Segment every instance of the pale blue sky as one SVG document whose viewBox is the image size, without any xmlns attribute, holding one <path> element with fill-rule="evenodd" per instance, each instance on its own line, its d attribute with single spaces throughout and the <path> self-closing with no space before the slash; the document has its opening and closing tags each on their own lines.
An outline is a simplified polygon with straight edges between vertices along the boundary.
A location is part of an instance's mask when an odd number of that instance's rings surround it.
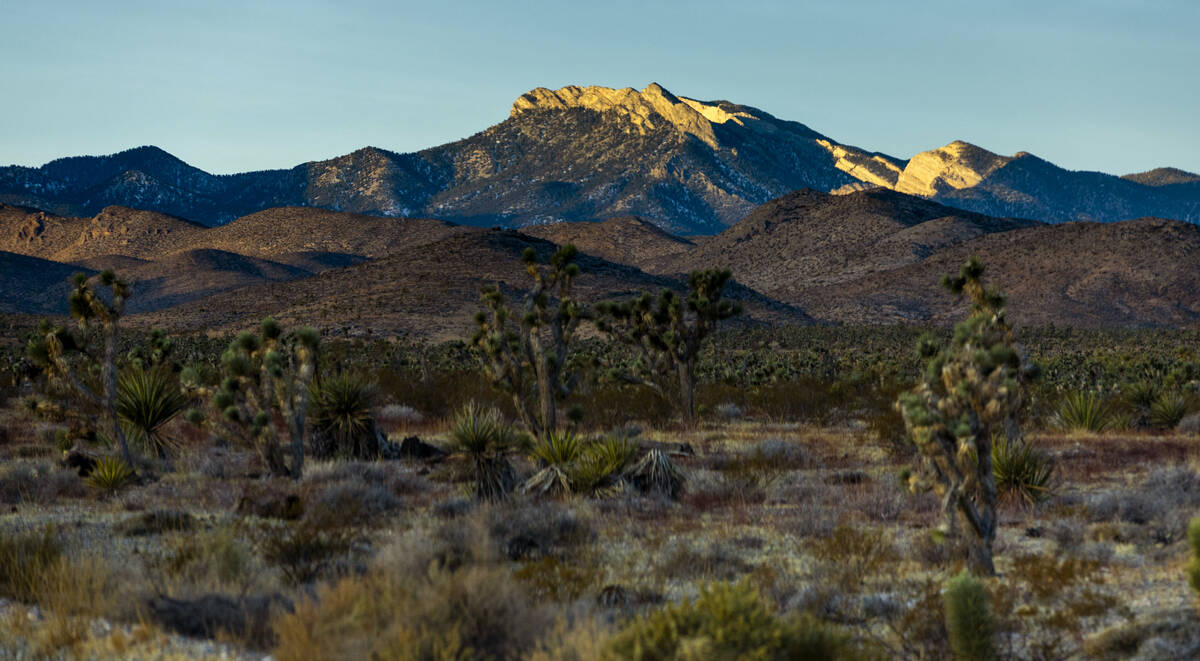
<svg viewBox="0 0 1200 661">
<path fill-rule="evenodd" d="M 643 87 L 654 80 L 681 96 L 736 101 L 805 124 L 839 141 L 902 157 L 961 138 L 1005 154 L 1026 150 L 1070 168 L 1125 173 L 1167 164 L 1200 172 L 1200 0 L 813 1 L 569 2 L 389 2 L 297 0 L 266 2 L 0 0 L 0 163 L 35 165 L 65 155 L 108 153 L 152 143 L 212 173 L 288 167 L 370 146 L 410 152 L 468 136 L 506 118 L 513 99 L 533 87 L 578 84 Z"/>
</svg>

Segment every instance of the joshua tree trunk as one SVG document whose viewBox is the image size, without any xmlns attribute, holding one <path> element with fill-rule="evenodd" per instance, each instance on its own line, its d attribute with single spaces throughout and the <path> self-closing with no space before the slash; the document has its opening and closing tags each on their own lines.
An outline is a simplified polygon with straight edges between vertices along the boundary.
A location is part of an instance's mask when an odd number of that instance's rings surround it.
<svg viewBox="0 0 1200 661">
<path fill-rule="evenodd" d="M 694 360 L 684 361 L 679 364 L 680 391 L 679 396 L 682 416 L 686 427 L 690 429 L 696 425 L 694 395 L 695 385 Z"/>
<path fill-rule="evenodd" d="M 118 416 L 116 403 L 117 397 L 117 379 L 116 360 L 118 327 L 115 317 L 106 326 L 104 351 L 105 355 L 102 371 L 102 378 L 104 385 L 105 409 L 109 419 L 111 437 L 113 441 L 118 443 L 123 459 L 131 468 L 134 464 L 132 454 Z"/>
</svg>

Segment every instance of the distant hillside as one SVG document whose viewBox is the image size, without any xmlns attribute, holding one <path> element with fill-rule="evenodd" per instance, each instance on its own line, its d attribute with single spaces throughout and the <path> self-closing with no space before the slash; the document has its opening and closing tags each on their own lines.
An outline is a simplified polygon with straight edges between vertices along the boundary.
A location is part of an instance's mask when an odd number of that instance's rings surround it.
<svg viewBox="0 0 1200 661">
<path fill-rule="evenodd" d="M 157 325 L 181 331 L 244 329 L 269 314 L 288 323 L 303 323 L 358 335 L 408 334 L 440 340 L 466 337 L 473 329 L 473 315 L 480 307 L 480 290 L 484 284 L 499 283 L 506 294 L 515 299 L 530 285 L 520 257 L 526 247 L 533 247 L 543 261 L 555 248 L 551 243 L 510 231 L 487 230 L 455 235 L 424 246 L 419 252 L 382 257 L 351 267 L 329 270 L 308 278 L 273 284 L 266 284 L 203 298 L 189 304 L 138 316 L 137 323 Z M 683 286 L 677 279 L 647 274 L 637 269 L 583 254 L 578 261 L 583 272 L 577 280 L 576 295 L 586 301 L 628 296 L 647 290 Z M 774 323 L 804 323 L 812 321 L 799 310 L 777 303 L 745 288 L 733 287 L 732 295 L 746 303 L 749 320 Z"/>
<path fill-rule="evenodd" d="M 583 252 L 612 262 L 648 268 L 689 251 L 696 245 L 691 241 L 668 233 L 645 220 L 633 216 L 594 223 L 558 223 L 526 227 L 521 230 L 524 234 L 545 239 L 560 245 L 572 243 Z"/>
<path fill-rule="evenodd" d="M 429 217 L 477 226 L 525 227 L 559 221 L 594 221 L 634 215 L 679 235 L 717 234 L 761 204 L 798 189 L 846 192 L 879 186 L 989 215 L 1023 217 L 1050 222 L 1077 220 L 1115 221 L 1151 215 L 1200 223 L 1200 183 L 1193 174 L 1167 167 L 1122 178 L 1096 172 L 1071 172 L 1024 152 L 1005 157 L 960 140 L 904 159 L 843 144 L 802 124 L 777 118 L 762 110 L 726 101 L 703 101 L 680 96 L 652 83 L 643 89 L 569 86 L 555 90 L 537 88 L 517 97 L 506 120 L 461 140 L 406 155 L 370 146 L 330 160 L 308 162 L 289 169 L 225 175 L 210 175 L 155 147 L 141 147 L 112 155 L 62 158 L 39 167 L 0 167 L 0 203 L 33 207 L 62 216 L 92 217 L 112 205 L 152 210 L 207 225 L 217 225 L 270 208 L 300 206 L 388 217 Z"/>
<path fill-rule="evenodd" d="M 578 295 L 589 301 L 670 287 L 682 291 L 689 270 L 728 267 L 735 273 L 730 295 L 746 304 L 748 323 L 951 321 L 961 309 L 936 286 L 941 274 L 953 272 L 971 255 L 980 255 L 1012 299 L 1011 313 L 1018 322 L 1086 326 L 1194 325 L 1200 323 L 1200 226 L 1156 219 L 1101 223 L 1050 224 L 973 213 L 914 196 L 876 187 L 838 194 L 802 190 L 771 200 L 719 235 L 693 240 L 676 237 L 641 219 L 628 217 L 596 223 L 558 223 L 527 228 L 527 233 L 453 225 L 439 220 L 386 218 L 297 207 L 266 210 L 211 229 L 165 215 L 110 206 L 93 218 L 61 217 L 22 207 L 0 207 L 0 259 L 4 288 L 0 312 L 34 314 L 61 313 L 70 273 L 111 268 L 133 283 L 129 322 L 192 332 L 244 329 L 268 314 L 355 335 L 404 334 L 445 340 L 469 333 L 482 285 L 498 282 L 515 298 L 529 282 L 519 257 L 526 246 L 548 255 L 554 244 L 575 243 L 583 253 Z"/>
<path fill-rule="evenodd" d="M 1200 228 L 1191 224 L 1158 219 L 1142 219 L 1111 224 L 1077 223 L 1038 226 L 1009 232 L 988 234 L 954 246 L 927 259 L 888 272 L 864 276 L 852 282 L 806 290 L 792 302 L 809 305 L 809 311 L 816 317 L 875 323 L 904 320 L 930 320 L 946 324 L 961 314 L 962 305 L 934 286 L 943 273 L 953 273 L 971 254 L 983 258 L 990 274 L 1009 296 L 1011 317 L 1022 324 L 1090 326 L 1094 327 L 1165 326 L 1194 326 L 1200 322 Z"/>
</svg>

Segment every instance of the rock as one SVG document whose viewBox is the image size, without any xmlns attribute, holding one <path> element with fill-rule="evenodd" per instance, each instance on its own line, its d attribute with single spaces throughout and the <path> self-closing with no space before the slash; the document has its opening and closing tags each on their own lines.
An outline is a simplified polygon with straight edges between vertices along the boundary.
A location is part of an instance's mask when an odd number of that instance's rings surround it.
<svg viewBox="0 0 1200 661">
<path fill-rule="evenodd" d="M 153 620 L 164 628 L 186 636 L 201 638 L 215 638 L 219 634 L 227 634 L 268 644 L 274 637 L 271 624 L 273 611 L 281 609 L 291 611 L 293 607 L 291 602 L 279 595 L 240 598 L 236 600 L 225 595 L 211 594 L 192 599 L 176 599 L 160 595 L 147 600 L 147 611 Z"/>
<path fill-rule="evenodd" d="M 840 471 L 826 477 L 824 483 L 831 485 L 850 485 L 861 484 L 870 481 L 869 477 L 865 472 L 856 470 Z"/>
<path fill-rule="evenodd" d="M 62 462 L 65 467 L 77 470 L 79 476 L 85 478 L 89 476 L 96 466 L 97 462 L 96 458 L 79 450 L 72 450 L 67 455 Z"/>
<path fill-rule="evenodd" d="M 1176 432 L 1183 434 L 1200 434 L 1200 413 L 1193 413 L 1187 415 L 1182 418 L 1176 427 Z"/>
<path fill-rule="evenodd" d="M 426 460 L 435 459 L 439 459 L 449 456 L 447 452 L 438 447 L 424 442 L 417 436 L 411 436 L 403 439 L 397 449 L 397 454 L 399 458 L 408 458 Z"/>
<path fill-rule="evenodd" d="M 196 528 L 196 520 L 190 513 L 179 510 L 168 510 L 164 509 L 151 511 L 130 518 L 117 525 L 115 529 L 126 536 L 144 536 L 169 532 L 190 531 Z"/>
<path fill-rule="evenodd" d="M 304 514 L 304 503 L 298 495 L 268 486 L 261 486 L 256 488 L 249 488 L 238 501 L 236 512 L 243 515 L 253 515 L 262 518 L 271 518 L 283 520 L 297 520 Z"/>
</svg>

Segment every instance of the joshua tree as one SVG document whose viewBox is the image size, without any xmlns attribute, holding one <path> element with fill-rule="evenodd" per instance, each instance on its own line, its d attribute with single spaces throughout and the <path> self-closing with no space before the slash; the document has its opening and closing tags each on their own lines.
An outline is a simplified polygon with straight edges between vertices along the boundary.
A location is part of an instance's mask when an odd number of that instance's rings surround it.
<svg viewBox="0 0 1200 661">
<path fill-rule="evenodd" d="M 190 382 L 197 395 L 211 394 L 214 407 L 221 414 L 213 420 L 228 434 L 256 447 L 272 474 L 298 479 L 302 476 L 309 390 L 316 368 L 319 338 L 315 330 L 307 328 L 285 335 L 277 322 L 269 317 L 262 322 L 259 333 L 246 332 L 240 333 L 222 356 L 222 364 L 225 375 L 219 387 L 213 393 L 196 386 L 194 373 L 185 373 L 184 380 Z M 283 420 L 292 462 L 287 462 L 276 422 L 277 417 Z"/>
<path fill-rule="evenodd" d="M 572 285 L 580 270 L 574 260 L 578 253 L 573 245 L 568 244 L 557 250 L 546 265 L 538 265 L 536 251 L 531 247 L 525 249 L 522 259 L 534 285 L 526 294 L 520 311 L 515 314 L 497 284 L 485 287 L 481 296 L 486 308 L 475 315 L 478 328 L 470 343 L 479 350 L 485 367 L 497 387 L 510 394 L 521 420 L 531 433 L 539 437 L 557 428 L 557 403 L 572 392 L 579 376 L 567 366 L 568 349 L 580 322 L 589 315 L 586 307 L 572 297 Z"/>
<path fill-rule="evenodd" d="M 741 305 L 722 299 L 723 291 L 732 274 L 729 270 L 692 271 L 689 277 L 690 292 L 685 299 L 669 289 L 663 289 L 656 302 L 648 291 L 628 302 L 605 301 L 597 305 L 597 327 L 611 338 L 636 348 L 640 355 L 636 373 L 618 375 L 622 380 L 649 385 L 665 397 L 676 400 L 686 423 L 691 427 L 695 419 L 694 391 L 695 387 L 695 365 L 704 339 L 717 329 L 720 322 L 741 313 Z"/>
<path fill-rule="evenodd" d="M 46 397 L 33 403 L 39 413 L 84 418 L 89 425 L 103 425 L 106 435 L 117 444 L 126 463 L 133 466 L 133 458 L 118 414 L 117 355 L 120 319 L 131 291 L 129 284 L 119 278 L 111 271 L 105 270 L 96 277 L 97 288 L 85 273 L 77 273 L 72 280 L 74 287 L 68 297 L 70 314 L 78 324 L 80 335 L 76 336 L 65 328 L 42 322 L 35 337 L 27 344 L 26 353 L 31 362 L 40 369 L 47 382 Z M 80 400 L 88 410 L 82 411 L 70 405 L 70 400 Z M 106 296 L 98 288 L 108 288 Z"/>
<path fill-rule="evenodd" d="M 1025 383 L 1037 372 L 1026 358 L 1004 313 L 1004 296 L 995 289 L 985 287 L 981 279 L 985 266 L 976 258 L 971 258 L 956 278 L 943 277 L 943 285 L 956 294 L 965 294 L 971 302 L 969 318 L 955 326 L 951 343 L 944 347 L 930 337 L 922 338 L 918 348 L 928 362 L 923 379 L 915 389 L 902 395 L 897 404 L 910 435 L 923 457 L 923 470 L 909 482 L 914 489 L 932 489 L 942 497 L 947 532 L 962 535 L 969 550 L 970 570 L 981 575 L 994 575 L 992 548 L 996 533 L 996 487 L 993 470 L 992 435 L 1005 434 L 1012 442 L 1018 438 L 1016 419 L 1024 403 Z"/>
</svg>

